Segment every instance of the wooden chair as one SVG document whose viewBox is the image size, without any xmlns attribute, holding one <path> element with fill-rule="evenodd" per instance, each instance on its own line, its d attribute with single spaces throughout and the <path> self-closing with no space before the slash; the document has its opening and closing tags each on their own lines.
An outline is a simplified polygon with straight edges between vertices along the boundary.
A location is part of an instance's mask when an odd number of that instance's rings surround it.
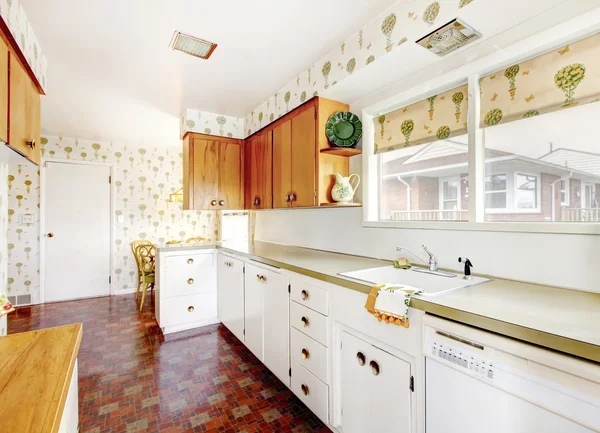
<svg viewBox="0 0 600 433">
<path fill-rule="evenodd" d="M 140 303 L 140 311 L 142 311 L 147 290 L 150 285 L 154 286 L 155 282 L 155 273 L 156 247 L 153 245 L 143 244 L 137 246 L 135 255 L 140 264 L 141 276 L 142 295 Z"/>
<path fill-rule="evenodd" d="M 142 278 L 141 265 L 138 259 L 138 257 L 136 253 L 136 248 L 140 245 L 152 245 L 152 242 L 148 240 L 136 240 L 132 241 L 131 246 L 132 252 L 137 265 L 138 271 L 138 276 L 136 294 L 136 298 L 137 300 L 142 281 Z"/>
<path fill-rule="evenodd" d="M 187 239 L 185 243 L 202 243 L 206 242 L 207 243 L 209 242 L 208 239 L 207 239 L 203 237 L 194 237 Z"/>
</svg>

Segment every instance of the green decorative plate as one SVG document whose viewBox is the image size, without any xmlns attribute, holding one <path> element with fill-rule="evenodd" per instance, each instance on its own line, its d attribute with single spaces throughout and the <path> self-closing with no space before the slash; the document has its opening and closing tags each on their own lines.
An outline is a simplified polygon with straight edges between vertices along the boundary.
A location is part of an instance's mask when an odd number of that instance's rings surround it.
<svg viewBox="0 0 600 433">
<path fill-rule="evenodd" d="M 331 144 L 337 147 L 354 147 L 362 135 L 362 123 L 358 116 L 350 112 L 338 112 L 329 118 L 326 125 L 326 134 Z"/>
</svg>

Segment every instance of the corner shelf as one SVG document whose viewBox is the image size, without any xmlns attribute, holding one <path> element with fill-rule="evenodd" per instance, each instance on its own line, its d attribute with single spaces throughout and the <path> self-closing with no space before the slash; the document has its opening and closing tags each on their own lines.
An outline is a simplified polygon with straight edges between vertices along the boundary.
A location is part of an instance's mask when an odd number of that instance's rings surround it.
<svg viewBox="0 0 600 433">
<path fill-rule="evenodd" d="M 330 154 L 335 155 L 348 157 L 362 154 L 362 150 L 360 149 L 352 148 L 334 147 L 330 148 L 320 149 L 320 153 L 326 154 Z"/>
<path fill-rule="evenodd" d="M 321 202 L 320 207 L 362 207 L 362 203 L 353 203 L 355 202 L 347 203 L 343 203 L 335 202 L 333 203 L 322 203 Z"/>
</svg>

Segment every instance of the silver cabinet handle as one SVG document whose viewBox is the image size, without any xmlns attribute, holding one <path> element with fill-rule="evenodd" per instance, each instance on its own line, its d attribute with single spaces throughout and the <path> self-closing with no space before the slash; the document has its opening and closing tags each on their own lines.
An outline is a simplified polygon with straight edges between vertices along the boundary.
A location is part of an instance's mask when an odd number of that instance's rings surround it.
<svg viewBox="0 0 600 433">
<path fill-rule="evenodd" d="M 309 294 L 307 290 L 302 290 L 301 292 L 301 296 L 302 300 L 306 301 L 309 297 Z"/>
<path fill-rule="evenodd" d="M 221 206 L 224 206 L 225 205 L 225 201 L 223 200 L 219 200 L 218 204 Z"/>
<path fill-rule="evenodd" d="M 307 317 L 302 317 L 301 319 L 303 326 L 303 327 L 307 327 L 309 325 L 309 321 Z"/>
<path fill-rule="evenodd" d="M 370 365 L 372 374 L 376 376 L 378 376 L 380 373 L 380 368 L 377 362 L 375 361 L 371 361 L 369 365 Z"/>
<path fill-rule="evenodd" d="M 190 257 L 187 261 L 188 264 L 193 264 L 194 262 L 195 261 L 191 258 Z"/>
<path fill-rule="evenodd" d="M 303 384 L 301 386 L 302 393 L 306 396 L 309 394 L 309 389 L 307 385 Z"/>
<path fill-rule="evenodd" d="M 356 356 L 358 363 L 360 366 L 364 366 L 366 362 L 366 358 L 364 354 L 362 352 L 358 352 Z"/>
</svg>

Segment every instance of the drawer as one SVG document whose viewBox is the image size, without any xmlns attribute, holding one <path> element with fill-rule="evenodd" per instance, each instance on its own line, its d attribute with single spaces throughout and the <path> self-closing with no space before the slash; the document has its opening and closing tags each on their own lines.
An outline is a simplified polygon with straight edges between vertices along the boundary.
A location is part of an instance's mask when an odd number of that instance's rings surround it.
<svg viewBox="0 0 600 433">
<path fill-rule="evenodd" d="M 295 361 L 292 359 L 292 371 L 291 384 L 292 390 L 305 405 L 310 409 L 323 421 L 328 423 L 328 386 Z"/>
<path fill-rule="evenodd" d="M 206 321 L 217 317 L 217 295 L 216 292 L 197 294 L 166 299 L 166 313 L 167 321 L 166 326 L 170 327 L 190 323 Z"/>
<path fill-rule="evenodd" d="M 320 380 L 328 384 L 328 348 L 297 330 L 293 328 L 291 330 L 291 355 L 294 360 L 320 379 Z"/>
<path fill-rule="evenodd" d="M 165 274 L 166 298 L 208 292 L 216 290 L 216 268 L 215 253 L 208 254 L 193 254 L 187 255 L 166 257 L 165 262 L 166 271 Z"/>
<path fill-rule="evenodd" d="M 291 287 L 291 299 L 302 305 L 303 305 L 325 315 L 329 315 L 328 302 L 328 291 L 304 281 L 292 278 L 290 281 Z"/>
<path fill-rule="evenodd" d="M 290 304 L 290 322 L 293 327 L 317 341 L 325 346 L 328 346 L 328 318 L 321 314 L 293 301 Z"/>
</svg>

